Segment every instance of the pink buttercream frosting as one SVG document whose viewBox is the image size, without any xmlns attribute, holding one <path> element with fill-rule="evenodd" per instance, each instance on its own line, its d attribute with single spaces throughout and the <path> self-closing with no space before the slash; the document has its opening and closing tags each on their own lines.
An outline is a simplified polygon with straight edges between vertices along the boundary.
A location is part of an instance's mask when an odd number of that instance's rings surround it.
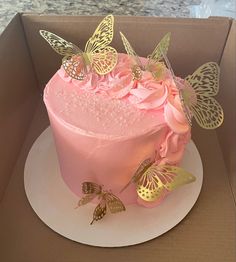
<svg viewBox="0 0 236 262">
<path fill-rule="evenodd" d="M 159 163 L 178 164 L 182 158 L 186 144 L 190 138 L 190 128 L 183 112 L 177 88 L 167 68 L 160 80 L 155 80 L 150 72 L 146 71 L 142 71 L 142 79 L 139 81 L 133 80 L 131 68 L 132 62 L 128 55 L 123 54 L 119 54 L 117 66 L 108 74 L 104 76 L 100 76 L 95 73 L 91 72 L 87 75 L 83 81 L 73 79 L 67 75 L 63 68 L 59 69 L 45 89 L 44 98 L 49 114 L 51 124 L 53 128 L 58 151 L 60 158 L 60 162 L 64 161 L 63 142 L 61 137 L 65 134 L 59 134 L 63 128 L 66 128 L 65 132 L 69 137 L 71 132 L 67 128 L 73 126 L 73 133 L 76 129 L 80 130 L 84 129 L 85 141 L 87 140 L 86 131 L 90 131 L 91 127 L 86 121 L 86 115 L 76 107 L 76 103 L 83 103 L 75 98 L 76 94 L 91 94 L 88 99 L 93 100 L 94 95 L 101 101 L 113 101 L 117 100 L 122 103 L 113 107 L 122 107 L 128 105 L 132 108 L 127 111 L 137 110 L 132 114 L 137 115 L 141 122 L 137 122 L 135 128 L 131 123 L 132 118 L 125 115 L 123 120 L 127 125 L 125 129 L 131 133 L 127 137 L 117 129 L 114 144 L 117 137 L 122 136 L 121 148 L 116 147 L 118 151 L 122 149 L 125 156 L 126 144 L 125 139 L 135 134 L 136 140 L 131 144 L 134 148 L 136 143 L 138 149 L 139 135 L 143 144 L 145 140 L 144 132 L 148 133 L 150 137 L 156 137 L 145 150 L 144 143 L 140 149 L 140 156 L 136 155 L 136 159 L 129 158 L 130 164 L 126 163 L 133 172 L 125 177 L 113 177 L 115 185 L 111 183 L 113 191 L 126 203 L 134 203 L 135 195 L 137 200 L 137 195 L 133 186 L 122 196 L 117 193 L 131 178 L 133 173 L 138 166 L 145 158 L 150 157 L 154 150 L 158 152 L 156 161 Z M 68 185 L 76 194 L 81 195 L 81 192 L 77 190 L 73 184 L 78 179 L 73 175 L 68 175 L 67 163 L 60 163 L 63 177 Z M 100 134 L 104 133 L 103 140 L 99 140 L 99 148 L 104 146 L 107 142 L 105 138 L 109 129 L 98 129 L 93 130 L 91 140 L 96 145 L 96 132 Z M 169 191 L 164 191 L 161 199 L 153 203 L 146 202 L 138 198 L 138 203 L 147 207 L 157 206 L 166 196 Z M 59 111 L 64 105 L 70 105 L 74 108 L 70 113 L 78 118 L 78 121 L 71 116 Z M 108 177 L 96 174 L 96 180 L 106 185 Z M 92 179 L 91 174 L 86 177 L 87 167 L 84 167 L 85 173 L 83 180 Z M 91 149 L 96 157 L 94 164 L 98 161 L 96 149 Z M 56 94 L 63 92 L 64 100 L 56 96 Z M 112 140 L 112 129 L 109 134 L 109 147 Z M 78 155 L 83 155 L 82 150 L 78 149 Z M 87 120 L 93 118 L 92 114 L 87 116 Z M 120 114 L 127 114 L 120 111 L 114 111 Z M 80 134 L 78 134 L 80 140 L 84 137 Z M 76 140 L 76 133 L 71 136 Z M 155 132 L 159 132 L 159 136 L 155 136 Z M 104 151 L 104 156 L 108 154 L 108 151 Z M 90 120 L 96 126 L 95 120 Z M 110 119 L 111 125 L 115 124 Z M 69 151 L 65 151 L 68 156 Z M 100 169 L 102 167 L 97 163 Z M 147 61 L 142 59 L 144 63 Z M 134 129 L 134 134 L 131 130 Z M 101 123 L 104 121 L 100 119 Z"/>
<path fill-rule="evenodd" d="M 149 110 L 158 111 L 162 110 L 167 124 L 175 133 L 183 134 L 188 132 L 190 128 L 186 118 L 183 112 L 177 88 L 172 78 L 168 72 L 164 76 L 161 80 L 157 81 L 154 79 L 149 71 L 143 71 L 141 80 L 137 82 L 132 80 L 132 73 L 131 69 L 132 63 L 131 59 L 126 54 L 119 54 L 119 57 L 117 65 L 110 73 L 104 76 L 100 76 L 95 73 L 90 72 L 83 81 L 73 79 L 67 75 L 63 68 L 62 68 L 57 72 L 65 82 L 70 82 L 74 85 L 82 90 L 96 93 L 105 94 L 116 99 L 127 99 L 132 104 L 138 108 L 144 110 Z M 145 58 L 141 60 L 145 62 Z"/>
</svg>

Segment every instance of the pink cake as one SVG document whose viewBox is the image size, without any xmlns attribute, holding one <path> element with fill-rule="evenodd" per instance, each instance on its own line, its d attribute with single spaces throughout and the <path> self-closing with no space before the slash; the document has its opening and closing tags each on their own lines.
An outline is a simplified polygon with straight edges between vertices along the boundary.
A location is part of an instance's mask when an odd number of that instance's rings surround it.
<svg viewBox="0 0 236 262">
<path fill-rule="evenodd" d="M 140 200 L 133 183 L 123 192 L 119 193 L 121 189 L 128 183 L 143 160 L 156 157 L 157 163 L 178 164 L 182 159 L 185 147 L 190 138 L 190 128 L 182 109 L 178 91 L 167 68 L 159 81 L 154 80 L 151 73 L 147 71 L 143 72 L 142 79 L 138 81 L 133 80 L 131 70 L 132 66 L 130 57 L 125 54 L 119 54 L 116 67 L 108 74 L 101 76 L 90 71 L 84 80 L 73 79 L 67 75 L 63 68 L 59 69 L 46 86 L 44 93 L 44 99 L 48 112 L 58 154 L 62 178 L 68 186 L 78 197 L 82 197 L 81 184 L 85 181 L 91 181 L 104 186 L 121 199 L 125 205 L 139 203 L 149 207 L 158 204 L 165 195 L 154 203 L 148 203 Z"/>
<path fill-rule="evenodd" d="M 53 33 L 45 30 L 40 30 L 41 35 L 59 55 L 63 56 L 62 65 L 46 86 L 44 93 L 44 99 L 48 112 L 57 150 L 62 177 L 72 192 L 78 196 L 78 207 L 85 205 L 93 201 L 97 203 L 93 213 L 93 218 L 90 224 L 103 218 L 107 212 L 114 213 L 125 211 L 127 205 L 138 204 L 148 207 L 153 207 L 161 203 L 167 195 L 177 188 L 195 181 L 196 177 L 179 166 L 181 160 L 183 156 L 186 144 L 190 138 L 192 121 L 194 118 L 200 126 L 206 129 L 215 129 L 223 123 L 224 116 L 222 106 L 213 98 L 219 92 L 219 66 L 214 62 L 209 62 L 202 65 L 192 74 L 183 79 L 176 76 L 167 57 L 170 41 L 171 33 L 166 33 L 146 59 L 139 57 L 124 34 L 120 32 L 121 40 L 127 54 L 118 54 L 115 48 L 110 45 L 113 39 L 114 19 L 113 15 L 107 15 L 100 23 L 93 34 L 88 40 L 83 49 Z"/>
</svg>

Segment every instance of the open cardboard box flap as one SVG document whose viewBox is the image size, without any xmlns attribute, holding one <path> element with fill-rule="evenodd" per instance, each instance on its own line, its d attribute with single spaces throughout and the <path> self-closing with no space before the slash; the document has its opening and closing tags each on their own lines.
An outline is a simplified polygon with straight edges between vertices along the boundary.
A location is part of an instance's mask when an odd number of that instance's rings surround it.
<svg viewBox="0 0 236 262">
<path fill-rule="evenodd" d="M 92 33 L 101 17 L 73 16 L 45 16 L 26 14 L 17 14 L 0 37 L 0 146 L 0 233 L 0 255 L 1 261 L 99 261 L 103 260 L 120 261 L 201 261 L 235 261 L 235 209 L 236 184 L 235 180 L 236 172 L 236 110 L 235 106 L 236 88 L 236 21 L 226 18 L 192 19 L 159 18 L 143 17 L 116 17 L 115 35 L 113 44 L 119 52 L 124 52 L 118 32 L 123 31 L 136 48 L 138 54 L 145 56 L 153 50 L 158 40 L 167 32 L 172 32 L 172 38 L 169 56 L 177 75 L 184 76 L 192 72 L 203 63 L 210 61 L 217 61 L 221 67 L 221 89 L 218 98 L 225 110 L 225 120 L 223 126 L 216 131 L 207 131 L 194 126 L 193 131 L 193 138 L 200 152 L 204 168 L 204 183 L 199 199 L 192 210 L 178 226 L 160 237 L 143 244 L 126 248 L 116 248 L 110 249 L 91 247 L 73 242 L 64 238 L 51 230 L 41 222 L 30 206 L 25 195 L 23 181 L 25 160 L 34 141 L 49 124 L 46 111 L 42 99 L 42 90 L 46 83 L 60 66 L 61 59 L 46 43 L 38 34 L 39 29 L 45 29 L 60 35 L 83 48 L 86 41 Z"/>
</svg>

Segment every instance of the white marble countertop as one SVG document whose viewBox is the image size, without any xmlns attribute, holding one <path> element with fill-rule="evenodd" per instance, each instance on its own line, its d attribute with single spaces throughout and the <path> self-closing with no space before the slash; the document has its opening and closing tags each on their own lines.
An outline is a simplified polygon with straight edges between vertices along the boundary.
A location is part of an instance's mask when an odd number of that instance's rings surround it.
<svg viewBox="0 0 236 262">
<path fill-rule="evenodd" d="M 33 12 L 41 14 L 51 14 L 74 15 L 105 15 L 111 13 L 115 15 L 156 16 L 179 17 L 190 17 L 190 12 L 188 8 L 191 5 L 199 4 L 201 0 L 133 0 L 104 0 L 106 1 L 94 0 L 45 0 L 0 0 L 0 34 L 6 26 L 17 12 Z"/>
</svg>

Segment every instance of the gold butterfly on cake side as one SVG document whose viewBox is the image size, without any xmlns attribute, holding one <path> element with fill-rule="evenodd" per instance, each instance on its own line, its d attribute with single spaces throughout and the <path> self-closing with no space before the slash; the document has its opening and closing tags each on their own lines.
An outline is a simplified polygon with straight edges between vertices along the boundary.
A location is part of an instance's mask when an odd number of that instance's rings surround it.
<svg viewBox="0 0 236 262">
<path fill-rule="evenodd" d="M 222 124 L 224 119 L 224 115 L 223 110 L 220 104 L 216 101 L 214 97 L 218 94 L 219 90 L 219 81 L 220 69 L 217 63 L 213 62 L 209 62 L 204 64 L 197 69 L 192 75 L 188 75 L 184 80 L 178 79 L 175 75 L 168 59 L 163 51 L 163 57 L 166 64 L 179 91 L 179 94 L 183 111 L 191 127 L 192 124 L 192 119 L 193 117 L 200 126 L 205 129 L 214 129 L 218 127 Z"/>
<path fill-rule="evenodd" d="M 80 199 L 78 203 L 78 207 L 79 207 L 86 204 L 90 202 L 97 197 L 100 201 L 98 205 L 96 207 L 93 213 L 93 219 L 90 224 L 92 225 L 94 221 L 97 221 L 102 219 L 107 213 L 107 208 L 112 213 L 116 213 L 118 212 L 125 211 L 125 207 L 121 200 L 119 198 L 109 191 L 103 190 L 102 186 L 99 185 L 93 182 L 83 182 L 82 187 L 82 191 L 85 196 L 84 196 Z"/>
<path fill-rule="evenodd" d="M 163 192 L 166 190 L 170 192 L 186 184 L 194 182 L 197 179 L 192 174 L 186 171 L 182 168 L 165 164 L 158 164 L 150 158 L 148 158 L 141 163 L 134 175 L 128 183 L 120 192 L 122 192 L 133 182 L 136 186 L 136 190 L 139 197 L 145 201 L 152 202 L 157 200 L 161 197 Z"/>
<path fill-rule="evenodd" d="M 134 63 L 132 66 L 132 71 L 133 79 L 136 80 L 141 80 L 142 78 L 142 71 L 148 71 L 152 73 L 154 79 L 160 79 L 164 70 L 165 70 L 165 64 L 160 62 L 161 61 L 163 57 L 162 52 L 166 54 L 167 54 L 169 46 L 171 33 L 168 33 L 163 37 L 154 50 L 151 55 L 148 55 L 147 59 L 148 59 L 147 63 L 144 65 L 141 61 L 139 57 L 136 53 L 127 39 L 122 32 L 120 32 L 121 38 L 124 46 L 127 53 L 132 59 Z"/>
<path fill-rule="evenodd" d="M 108 73 L 113 70 L 116 65 L 118 56 L 116 51 L 113 47 L 109 46 L 113 38 L 114 19 L 113 15 L 107 15 L 101 22 L 98 26 L 91 38 L 87 41 L 84 52 L 73 43 L 67 41 L 53 33 L 44 30 L 40 30 L 40 34 L 50 45 L 57 53 L 63 56 L 62 63 L 63 67 L 69 76 L 75 79 L 79 80 L 83 80 L 88 72 L 87 71 L 88 66 L 95 71 L 98 75 L 104 75 Z"/>
</svg>

